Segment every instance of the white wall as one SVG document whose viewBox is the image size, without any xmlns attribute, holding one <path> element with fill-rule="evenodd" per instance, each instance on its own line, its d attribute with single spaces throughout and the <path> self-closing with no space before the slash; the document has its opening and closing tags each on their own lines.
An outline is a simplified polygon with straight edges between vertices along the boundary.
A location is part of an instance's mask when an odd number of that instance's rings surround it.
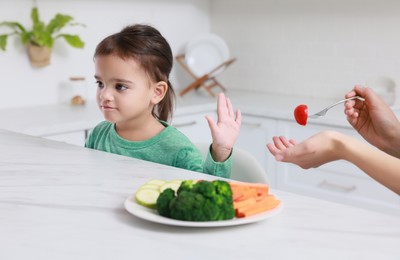
<svg viewBox="0 0 400 260">
<path fill-rule="evenodd" d="M 225 38 L 233 55 L 239 60 L 221 75 L 228 88 L 297 95 L 301 96 L 337 98 L 342 97 L 357 83 L 365 83 L 366 79 L 378 75 L 385 75 L 395 78 L 400 89 L 400 1 L 395 0 L 247 0 L 212 0 L 211 5 L 211 31 Z"/>
<path fill-rule="evenodd" d="M 241 89 L 313 97 L 340 98 L 357 83 L 365 83 L 367 78 L 377 75 L 392 76 L 400 86 L 400 1 L 393 0 L 193 0 L 38 0 L 41 17 L 47 22 L 55 13 L 60 12 L 72 15 L 78 21 L 86 24 L 87 28 L 73 27 L 65 31 L 80 34 L 87 44 L 84 50 L 72 48 L 62 41 L 56 42 L 51 65 L 41 69 L 34 69 L 30 65 L 24 48 L 16 38 L 11 38 L 5 52 L 0 52 L 0 109 L 61 102 L 65 100 L 66 83 L 69 77 L 82 75 L 87 78 L 89 89 L 89 98 L 94 99 L 95 88 L 93 77 L 92 54 L 97 43 L 106 36 L 119 30 L 125 25 L 138 22 L 150 23 L 158 28 L 170 42 L 174 54 L 182 53 L 185 43 L 196 34 L 210 31 L 220 35 L 227 41 L 232 55 L 239 59 L 220 76 L 220 80 L 230 89 Z M 0 21 L 16 20 L 27 26 L 31 24 L 29 14 L 34 0 L 0 0 Z M 178 91 L 193 80 L 176 63 L 170 79 Z M 0 33 L 5 32 L 5 28 L 0 27 Z"/>
<path fill-rule="evenodd" d="M 197 33 L 202 33 L 210 31 L 209 6 L 209 1 L 199 0 L 141 0 L 38 0 L 40 14 L 43 20 L 47 22 L 58 12 L 72 15 L 76 21 L 86 24 L 87 28 L 75 27 L 65 28 L 64 33 L 78 33 L 87 44 L 83 50 L 69 47 L 63 40 L 57 41 L 54 47 L 51 65 L 41 69 L 33 68 L 29 63 L 25 49 L 16 37 L 10 38 L 6 52 L 0 51 L 0 109 L 54 103 L 65 101 L 67 97 L 60 95 L 66 92 L 66 84 L 70 76 L 85 76 L 88 83 L 90 99 L 94 99 L 95 87 L 93 76 L 94 72 L 92 57 L 96 44 L 107 35 L 117 32 L 124 26 L 137 22 L 150 24 L 159 29 L 169 42 L 175 55 L 181 52 L 186 42 Z M 0 21 L 17 21 L 26 26 L 31 26 L 30 13 L 33 4 L 33 0 L 0 0 Z M 177 89 L 189 83 L 190 79 L 177 64 L 171 76 L 171 81 Z M 0 34 L 10 31 L 3 27 L 0 27 Z"/>
</svg>

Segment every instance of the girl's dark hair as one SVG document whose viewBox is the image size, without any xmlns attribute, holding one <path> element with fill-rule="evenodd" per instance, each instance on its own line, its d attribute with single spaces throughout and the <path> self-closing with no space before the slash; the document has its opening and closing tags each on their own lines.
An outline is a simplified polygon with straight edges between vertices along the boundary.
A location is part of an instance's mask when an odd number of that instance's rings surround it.
<svg viewBox="0 0 400 260">
<path fill-rule="evenodd" d="M 123 59 L 134 58 L 143 68 L 154 82 L 165 81 L 168 85 L 168 89 L 164 99 L 160 101 L 152 112 L 153 116 L 164 121 L 168 121 L 172 116 L 172 112 L 174 103 L 175 95 L 172 85 L 169 80 L 169 75 L 172 69 L 173 63 L 173 56 L 170 46 L 166 40 L 158 30 L 148 25 L 136 24 L 124 28 L 119 32 L 109 36 L 104 39 L 97 45 L 94 56 L 115 55 Z"/>
</svg>

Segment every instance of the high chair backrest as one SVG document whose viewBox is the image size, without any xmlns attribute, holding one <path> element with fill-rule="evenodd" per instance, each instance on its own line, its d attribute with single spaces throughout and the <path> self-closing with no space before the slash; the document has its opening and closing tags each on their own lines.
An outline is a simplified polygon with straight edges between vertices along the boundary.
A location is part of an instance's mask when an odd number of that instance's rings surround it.
<svg viewBox="0 0 400 260">
<path fill-rule="evenodd" d="M 268 183 L 267 175 L 264 169 L 254 156 L 247 151 L 234 146 L 232 157 L 233 155 L 231 178 L 232 179 L 245 182 L 262 183 Z M 204 158 L 206 157 L 210 144 L 206 143 L 194 143 L 202 153 Z"/>
</svg>

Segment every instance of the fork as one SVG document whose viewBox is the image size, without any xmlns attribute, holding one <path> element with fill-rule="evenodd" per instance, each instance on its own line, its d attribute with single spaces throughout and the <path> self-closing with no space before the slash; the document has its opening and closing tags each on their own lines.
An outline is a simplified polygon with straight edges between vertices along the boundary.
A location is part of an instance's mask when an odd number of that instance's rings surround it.
<svg viewBox="0 0 400 260">
<path fill-rule="evenodd" d="M 327 113 L 328 110 L 337 105 L 345 102 L 350 100 L 357 99 L 364 101 L 364 98 L 363 98 L 359 96 L 355 96 L 353 97 L 341 100 L 333 104 L 318 112 L 314 114 L 307 116 L 310 118 L 315 118 L 313 119 L 319 118 L 323 116 Z"/>
</svg>

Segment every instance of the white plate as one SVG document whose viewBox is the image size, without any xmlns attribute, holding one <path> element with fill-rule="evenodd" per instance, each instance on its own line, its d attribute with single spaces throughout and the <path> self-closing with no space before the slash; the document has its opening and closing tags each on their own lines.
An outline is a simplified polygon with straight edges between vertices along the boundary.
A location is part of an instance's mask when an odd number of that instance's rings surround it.
<svg viewBox="0 0 400 260">
<path fill-rule="evenodd" d="M 230 220 L 201 222 L 183 221 L 167 218 L 159 215 L 156 210 L 145 207 L 138 204 L 135 199 L 135 195 L 126 198 L 124 205 L 127 211 L 133 215 L 139 218 L 149 221 L 157 223 L 176 226 L 193 227 L 215 227 L 232 226 L 245 224 L 252 223 L 264 220 L 273 217 L 281 211 L 283 207 L 281 201 L 280 206 L 272 210 L 252 216 L 244 218 L 235 218 Z"/>
<path fill-rule="evenodd" d="M 201 77 L 209 73 L 218 66 L 229 59 L 229 50 L 227 45 L 223 39 L 216 35 L 212 34 L 202 34 L 190 40 L 186 46 L 185 55 L 185 61 L 187 65 L 190 69 L 197 77 Z M 224 67 L 215 72 L 212 76 L 216 75 L 224 70 Z"/>
</svg>

